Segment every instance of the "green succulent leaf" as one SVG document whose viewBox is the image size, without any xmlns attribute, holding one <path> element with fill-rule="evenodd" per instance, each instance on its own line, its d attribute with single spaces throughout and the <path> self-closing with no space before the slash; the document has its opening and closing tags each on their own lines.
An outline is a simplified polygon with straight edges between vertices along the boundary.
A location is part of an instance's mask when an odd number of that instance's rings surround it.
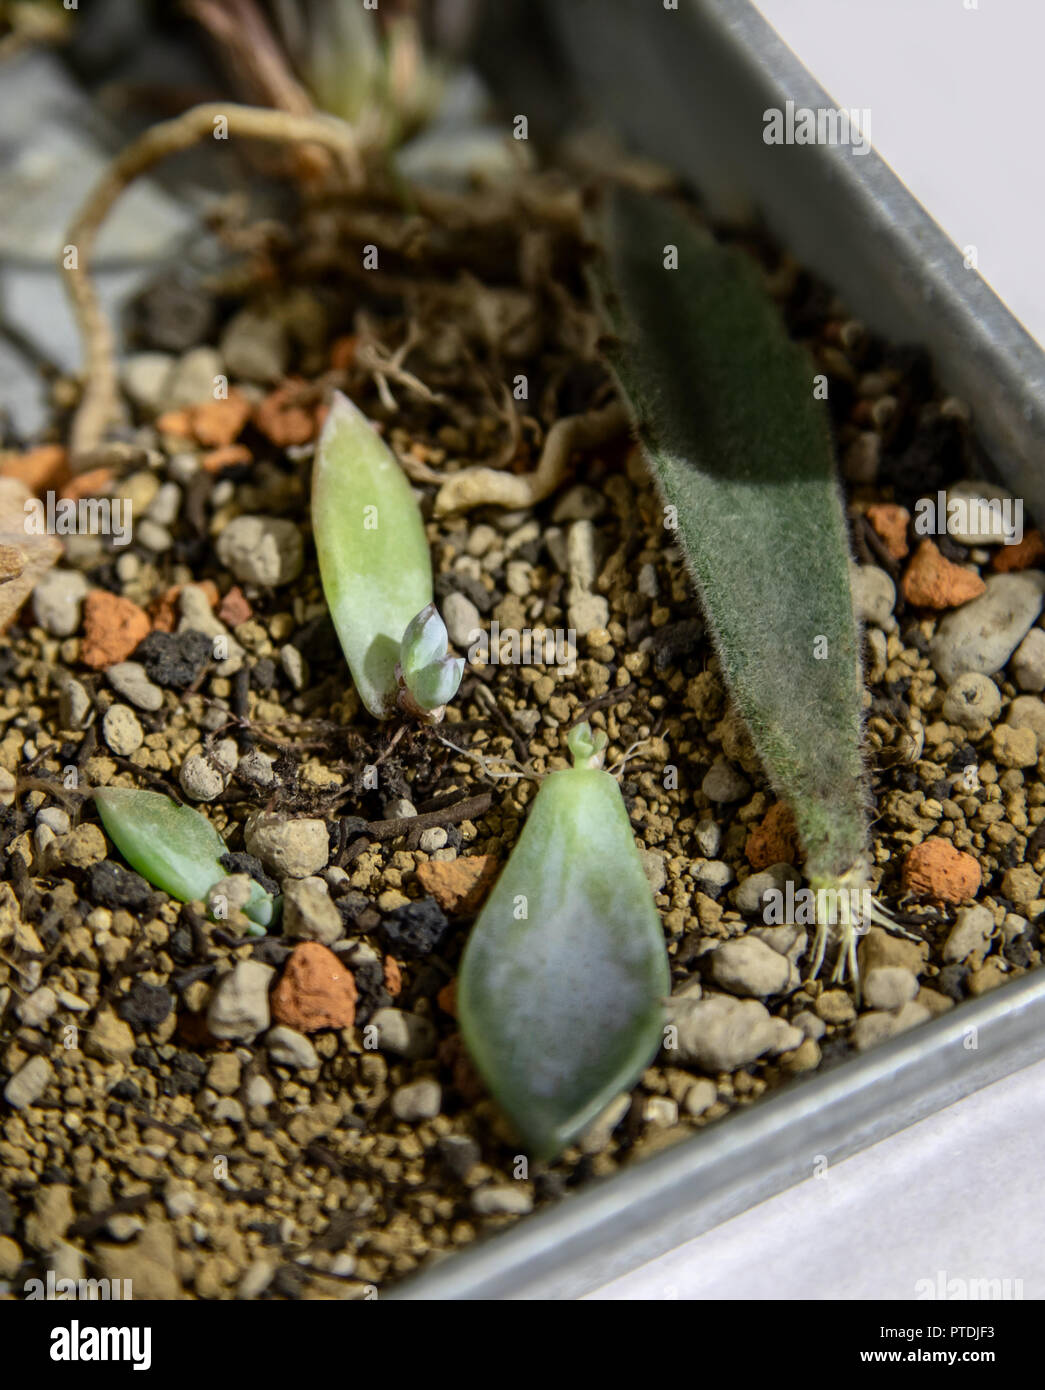
<svg viewBox="0 0 1045 1390">
<path fill-rule="evenodd" d="M 608 773 L 586 766 L 584 751 L 575 768 L 550 774 L 540 787 L 524 829 L 469 938 L 460 969 L 457 1000 L 462 1035 L 480 1074 L 537 1159 L 551 1158 L 592 1121 L 617 1093 L 632 1086 L 662 1043 L 662 999 L 670 991 L 670 974 L 662 928 L 618 785 Z"/>
<path fill-rule="evenodd" d="M 230 874 L 220 861 L 227 851 L 224 840 L 202 813 L 158 793 L 128 788 L 108 787 L 95 791 L 95 799 L 104 828 L 123 857 L 146 881 L 180 901 L 205 900 L 213 887 Z M 244 911 L 261 928 L 272 923 L 277 901 L 256 883 Z"/>
<path fill-rule="evenodd" d="M 317 448 L 312 487 L 312 522 L 322 585 L 334 624 L 357 689 L 366 708 L 379 719 L 395 714 L 401 642 L 411 620 L 432 602 L 431 561 L 422 518 L 409 483 L 395 457 L 366 418 L 344 395 L 336 391 Z"/>
<path fill-rule="evenodd" d="M 861 694 L 858 637 L 849 584 L 849 553 L 826 410 L 813 394 L 815 368 L 805 352 L 792 342 L 752 263 L 738 252 L 721 246 L 677 207 L 623 188 L 611 200 L 605 230 L 606 258 L 596 277 L 618 340 L 610 353 L 664 500 L 677 514 L 677 537 L 696 585 L 732 698 L 747 724 L 767 775 L 794 812 L 811 879 L 838 881 L 865 857 L 868 840 L 868 784 L 860 752 Z M 677 247 L 677 269 L 665 269 L 665 250 Z"/>
</svg>

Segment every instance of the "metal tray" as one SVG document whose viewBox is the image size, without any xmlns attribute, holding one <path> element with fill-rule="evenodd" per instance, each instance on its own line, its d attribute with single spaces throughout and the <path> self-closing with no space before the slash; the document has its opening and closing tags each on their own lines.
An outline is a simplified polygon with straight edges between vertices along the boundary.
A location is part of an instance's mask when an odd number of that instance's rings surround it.
<svg viewBox="0 0 1045 1390">
<path fill-rule="evenodd" d="M 699 189 L 717 214 L 739 218 L 758 212 L 783 245 L 834 286 L 865 321 L 894 340 L 920 343 L 930 351 L 942 381 L 971 405 L 977 430 L 1004 480 L 1040 520 L 1045 520 L 1045 354 L 980 278 L 963 267 L 960 253 L 874 152 L 856 157 L 847 146 L 765 146 L 762 113 L 789 100 L 815 109 L 833 103 L 747 0 L 679 0 L 679 11 L 666 10 L 655 0 L 544 0 L 545 34 L 557 34 L 558 52 L 539 52 L 538 63 L 572 71 L 575 96 L 608 118 L 636 151 L 673 166 Z M 682 1142 L 429 1269 L 390 1292 L 393 1299 L 573 1299 L 811 1175 L 819 1154 L 835 1163 L 1045 1055 L 1045 971 L 1032 973 L 835 1068 L 798 1081 Z M 517 34 L 517 73 L 526 72 L 525 36 L 540 32 L 529 0 Z M 504 80 L 497 90 L 525 111 L 525 88 Z"/>
</svg>

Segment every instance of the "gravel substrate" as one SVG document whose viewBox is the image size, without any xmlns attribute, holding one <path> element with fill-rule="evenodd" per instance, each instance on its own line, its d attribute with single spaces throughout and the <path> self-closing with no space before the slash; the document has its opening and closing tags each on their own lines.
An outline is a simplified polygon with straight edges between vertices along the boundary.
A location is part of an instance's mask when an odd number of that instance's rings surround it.
<svg viewBox="0 0 1045 1390">
<path fill-rule="evenodd" d="M 724 696 L 717 665 L 638 451 L 626 438 L 576 456 L 561 488 L 534 509 L 434 518 L 438 480 L 473 462 L 530 472 L 552 423 L 611 400 L 584 292 L 574 196 L 536 179 L 520 191 L 414 211 L 308 208 L 230 284 L 177 291 L 205 300 L 214 339 L 175 357 L 147 338 L 123 369 L 129 421 L 89 474 L 70 479 L 64 450 L 49 441 L 2 455 L 0 489 L 18 511 L 28 489 L 131 502 L 134 539 L 74 534 L 0 645 L 0 1292 L 43 1272 L 132 1279 L 137 1298 L 358 1298 L 750 1103 L 796 1076 L 839 1062 L 1040 965 L 1045 756 L 1045 544 L 1030 528 L 1021 544 L 916 531 L 917 501 L 988 470 L 963 403 L 940 394 L 923 353 L 880 343 L 792 262 L 753 242 L 774 293 L 826 375 L 855 546 L 854 594 L 866 627 L 867 747 L 874 774 L 876 894 L 918 940 L 872 930 L 860 944 L 864 995 L 807 978 L 809 932 L 762 922 L 762 890 L 801 878 L 795 836 Z M 478 906 L 515 841 L 536 787 L 529 777 L 565 765 L 564 732 L 582 716 L 609 735 L 608 765 L 628 755 L 621 786 L 662 917 L 672 965 L 677 1040 L 558 1163 L 520 1169 L 513 1139 L 464 1055 L 454 1016 L 454 969 Z M 306 509 L 312 449 L 329 385 L 342 387 L 383 427 L 423 498 L 440 606 L 460 651 L 474 628 L 575 630 L 575 659 L 552 665 L 472 664 L 443 725 L 395 735 L 360 710 L 321 595 Z M 201 807 L 230 844 L 227 919 L 172 901 L 126 868 L 100 828 L 89 790 L 106 784 L 152 788 Z M 287 910 L 275 935 L 245 938 L 246 875 L 284 892 Z M 356 240 L 382 245 L 381 272 L 357 272 Z M 57 384 L 55 439 L 73 391 Z M 522 376 L 528 399 L 510 402 L 504 387 Z M 230 378 L 227 400 L 210 396 L 217 374 Z"/>
</svg>

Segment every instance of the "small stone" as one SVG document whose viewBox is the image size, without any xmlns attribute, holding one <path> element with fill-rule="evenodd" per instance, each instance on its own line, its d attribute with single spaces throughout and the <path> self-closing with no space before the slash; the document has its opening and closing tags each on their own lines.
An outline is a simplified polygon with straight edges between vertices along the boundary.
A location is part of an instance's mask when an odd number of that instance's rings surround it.
<svg viewBox="0 0 1045 1390">
<path fill-rule="evenodd" d="M 1045 747 L 1045 701 L 1031 694 L 1015 697 L 1008 709 L 1006 723 L 1012 728 L 1032 728 L 1037 735 L 1041 746 Z"/>
<path fill-rule="evenodd" d="M 229 1096 L 235 1094 L 240 1087 L 242 1070 L 240 1059 L 235 1052 L 218 1053 L 207 1072 L 206 1085 L 220 1096 Z"/>
<path fill-rule="evenodd" d="M 221 600 L 216 611 L 216 615 L 221 622 L 228 627 L 233 629 L 252 617 L 252 609 L 239 586 L 233 586 Z"/>
<path fill-rule="evenodd" d="M 309 1033 L 328 1028 L 350 1028 L 354 1022 L 357 991 L 353 977 L 332 952 L 318 942 L 306 941 L 295 947 L 285 963 L 282 975 L 272 995 L 273 1018 L 300 1033 Z"/>
<path fill-rule="evenodd" d="M 42 576 L 38 581 L 33 591 L 33 605 L 36 622 L 48 633 L 57 637 L 67 637 L 76 632 L 80 626 L 83 600 L 90 586 L 81 571 L 54 568 Z"/>
<path fill-rule="evenodd" d="M 384 802 L 384 818 L 391 820 L 395 820 L 411 818 L 417 815 L 416 807 L 408 798 L 398 797 Z"/>
<path fill-rule="evenodd" d="M 129 1061 L 136 1045 L 134 1035 L 128 1024 L 119 1018 L 111 1008 L 106 1007 L 99 1010 L 87 1036 L 85 1049 L 88 1054 L 104 1062 L 114 1061 Z"/>
<path fill-rule="evenodd" d="M 422 852 L 433 853 L 445 847 L 448 839 L 447 831 L 441 827 L 432 827 L 422 832 L 419 838 L 419 847 Z"/>
<path fill-rule="evenodd" d="M 216 378 L 224 373 L 224 365 L 221 355 L 214 348 L 207 346 L 197 346 L 186 351 L 178 358 L 164 387 L 163 406 L 173 410 L 188 407 L 213 398 Z"/>
<path fill-rule="evenodd" d="M 837 989 L 824 991 L 814 1002 L 815 1013 L 825 1024 L 840 1025 L 850 1022 L 855 1016 L 855 1009 L 851 998 L 844 990 Z"/>
<path fill-rule="evenodd" d="M 204 753 L 196 752 L 186 757 L 179 772 L 179 784 L 186 794 L 194 800 L 206 802 L 214 800 L 224 791 L 226 784 L 226 776 Z"/>
<path fill-rule="evenodd" d="M 904 558 L 908 553 L 907 531 L 910 521 L 910 512 L 905 508 L 896 504 L 878 503 L 868 507 L 866 513 L 867 518 L 876 533 L 882 541 L 891 558 L 898 560 Z"/>
<path fill-rule="evenodd" d="M 1027 532 L 1020 541 L 1014 544 L 1005 544 L 997 550 L 992 558 L 992 570 L 1001 573 L 1041 566 L 1045 556 L 1045 538 L 1040 530 L 1034 529 Z"/>
<path fill-rule="evenodd" d="M 102 731 L 105 741 L 111 750 L 119 756 L 128 757 L 143 745 L 144 733 L 141 725 L 133 710 L 127 705 L 116 703 L 109 707 L 102 719 Z"/>
<path fill-rule="evenodd" d="M 583 1153 L 591 1155 L 602 1152 L 610 1142 L 613 1132 L 625 1117 L 631 1107 L 631 1097 L 626 1091 L 615 1097 L 595 1118 L 578 1137 L 575 1141 Z"/>
<path fill-rule="evenodd" d="M 269 986 L 275 974 L 273 968 L 255 960 L 241 960 L 219 982 L 208 1009 L 207 1024 L 212 1035 L 217 1038 L 248 1042 L 267 1029 L 270 1023 Z"/>
<path fill-rule="evenodd" d="M 996 763 L 1005 768 L 1028 768 L 1036 765 L 1038 754 L 1038 737 L 1032 728 L 1013 728 L 1007 724 L 1001 724 L 993 730 L 991 738 L 992 753 Z"/>
<path fill-rule="evenodd" d="M 236 1295 L 238 1300 L 252 1301 L 260 1297 L 270 1285 L 277 1269 L 276 1260 L 259 1257 L 254 1259 L 245 1272 L 237 1285 Z"/>
<path fill-rule="evenodd" d="M 606 505 L 606 499 L 599 491 L 587 484 L 574 484 L 559 500 L 553 509 L 552 520 L 555 525 L 560 525 L 566 522 L 585 521 L 593 521 L 604 513 Z"/>
<path fill-rule="evenodd" d="M 1030 864 L 1021 864 L 1006 870 L 1002 880 L 1002 894 L 1018 907 L 1034 904 L 1041 895 L 1042 883 L 1042 876 L 1036 873 Z"/>
<path fill-rule="evenodd" d="M 745 848 L 745 854 L 752 867 L 757 870 L 765 870 L 769 865 L 783 862 L 793 864 L 799 853 L 799 842 L 793 814 L 785 802 L 775 802 L 758 826 L 749 834 Z"/>
<path fill-rule="evenodd" d="M 107 1235 L 118 1242 L 127 1242 L 137 1237 L 144 1228 L 144 1220 L 139 1216 L 128 1213 L 116 1213 L 106 1222 L 105 1229 Z"/>
<path fill-rule="evenodd" d="M 861 973 L 864 977 L 877 967 L 901 966 L 917 976 L 924 972 L 925 962 L 922 951 L 918 944 L 875 926 L 864 933 L 859 946 L 859 964 Z"/>
<path fill-rule="evenodd" d="M 851 566 L 850 574 L 854 608 L 858 621 L 889 631 L 895 627 L 895 620 L 892 616 L 896 598 L 895 586 L 891 578 L 884 570 L 872 565 Z"/>
<path fill-rule="evenodd" d="M 863 986 L 866 1003 L 874 1010 L 897 1010 L 916 996 L 918 990 L 918 981 L 914 974 L 903 967 L 876 967 L 866 975 Z"/>
<path fill-rule="evenodd" d="M 1010 669 L 1017 684 L 1021 690 L 1032 692 L 1040 692 L 1045 689 L 1045 631 L 1038 627 L 1032 627 L 1010 660 Z"/>
<path fill-rule="evenodd" d="M 257 749 L 252 749 L 239 760 L 236 771 L 239 778 L 252 786 L 263 788 L 271 786 L 275 780 L 274 759 L 269 755 Z"/>
<path fill-rule="evenodd" d="M 609 620 L 609 601 L 602 595 L 587 593 L 577 593 L 569 600 L 567 618 L 569 628 L 573 629 L 580 638 L 594 632 L 604 630 Z"/>
<path fill-rule="evenodd" d="M 242 582 L 268 587 L 277 587 L 291 582 L 300 575 L 303 565 L 303 544 L 300 531 L 293 522 L 280 518 L 245 515 L 230 521 L 217 538 L 216 549 L 219 560 Z"/>
<path fill-rule="evenodd" d="M 57 998 L 53 990 L 46 986 L 42 986 L 20 1000 L 16 1008 L 17 1016 L 26 1027 L 42 1028 L 56 1011 L 58 1003 Z"/>
<path fill-rule="evenodd" d="M 955 963 L 963 961 L 974 954 L 984 951 L 994 931 L 994 919 L 989 909 L 981 905 L 961 908 L 956 915 L 955 923 L 948 936 L 943 948 L 943 959 L 945 963 Z"/>
<path fill-rule="evenodd" d="M 34 1055 L 28 1059 L 8 1081 L 4 1090 L 4 1099 L 14 1110 L 21 1110 L 33 1105 L 44 1095 L 54 1076 L 53 1065 L 44 1055 Z"/>
<path fill-rule="evenodd" d="M 939 837 L 930 837 L 909 850 L 904 861 L 902 875 L 904 890 L 919 898 L 945 903 L 959 903 L 975 896 L 980 887 L 982 876 L 980 866 L 973 856 L 958 850 L 950 841 Z"/>
<path fill-rule="evenodd" d="M 788 960 L 757 938 L 744 936 L 727 941 L 713 951 L 711 958 L 711 974 L 716 984 L 733 994 L 761 998 L 780 993 L 787 988 L 792 972 Z M 797 986 L 797 976 L 793 982 Z"/>
<path fill-rule="evenodd" d="M 683 1102 L 683 1108 L 688 1115 L 697 1117 L 705 1113 L 717 1100 L 717 1090 L 713 1082 L 706 1078 L 699 1078 L 687 1089 Z"/>
<path fill-rule="evenodd" d="M 524 1215 L 533 1210 L 533 1195 L 520 1183 L 491 1185 L 480 1188 L 473 1193 L 471 1203 L 473 1210 L 480 1215 Z"/>
<path fill-rule="evenodd" d="M 665 1021 L 677 1028 L 677 1048 L 665 1047 L 665 1055 L 670 1061 L 694 1064 L 709 1072 L 734 1071 L 770 1051 L 787 1051 L 801 1044 L 803 1036 L 800 1030 L 772 1018 L 762 1003 L 752 999 L 740 1000 L 724 994 L 716 994 L 697 1000 L 684 997 L 668 1000 Z"/>
<path fill-rule="evenodd" d="M 249 1106 L 265 1108 L 275 1102 L 275 1092 L 268 1078 L 257 1073 L 249 1079 L 246 1088 L 246 1098 Z"/>
<path fill-rule="evenodd" d="M 422 958 L 437 950 L 445 937 L 449 924 L 445 914 L 433 897 L 414 902 L 408 902 L 388 914 L 381 924 L 381 942 L 390 953 L 401 958 Z"/>
<path fill-rule="evenodd" d="M 169 1016 L 174 1006 L 173 996 L 161 985 L 153 985 L 136 978 L 127 993 L 120 998 L 116 1006 L 119 1016 L 136 1032 L 158 1028 Z"/>
<path fill-rule="evenodd" d="M 826 1022 L 816 1014 L 808 1010 L 802 1010 L 791 1019 L 793 1025 L 801 1030 L 807 1038 L 818 1041 L 823 1037 L 826 1031 Z"/>
<path fill-rule="evenodd" d="M 961 673 L 970 671 L 991 675 L 1003 668 L 1040 614 L 1045 593 L 1045 572 L 1028 571 L 1020 573 L 993 575 L 987 580 L 983 595 L 943 618 L 930 644 L 929 655 L 934 669 L 945 682 L 952 683 Z"/>
<path fill-rule="evenodd" d="M 478 635 L 483 631 L 478 608 L 466 595 L 457 591 L 451 591 L 442 602 L 441 612 L 451 644 L 459 651 L 466 652 L 477 639 Z"/>
<path fill-rule="evenodd" d="M 99 826 L 89 823 L 83 823 L 64 836 L 59 837 L 55 847 L 59 862 L 68 867 L 78 869 L 87 869 L 106 858 L 107 849 L 105 837 Z"/>
<path fill-rule="evenodd" d="M 23 1260 L 23 1254 L 20 1246 L 12 1239 L 6 1235 L 0 1237 L 0 1279 L 13 1279 L 21 1265 Z"/>
<path fill-rule="evenodd" d="M 274 385 L 284 377 L 289 359 L 289 345 L 285 325 L 277 316 L 248 307 L 241 310 L 230 319 L 221 336 L 220 349 L 229 375 L 243 380 Z"/>
<path fill-rule="evenodd" d="M 962 480 L 949 489 L 947 495 L 946 528 L 949 535 L 960 544 L 970 547 L 1000 544 L 1009 539 L 1004 523 L 1007 510 L 1011 516 L 1012 494 L 997 485 L 981 480 Z M 988 509 L 983 506 L 984 501 L 1003 506 L 993 505 Z M 963 504 L 959 509 L 954 503 Z"/>
<path fill-rule="evenodd" d="M 280 877 L 303 878 L 318 874 L 327 864 L 329 857 L 329 839 L 325 821 L 310 818 L 288 819 L 274 813 L 257 813 L 248 819 L 245 829 L 245 840 L 247 851 L 261 860 Z"/>
<path fill-rule="evenodd" d="M 211 660 L 213 648 L 211 638 L 201 631 L 187 630 L 176 634 L 155 630 L 150 633 L 135 651 L 136 658 L 143 666 L 148 677 L 160 687 L 183 689 L 193 684 Z"/>
<path fill-rule="evenodd" d="M 989 676 L 976 672 L 963 672 L 948 686 L 942 709 L 943 720 L 973 731 L 992 722 L 997 718 L 1001 708 L 1001 696 L 997 686 Z"/>
<path fill-rule="evenodd" d="M 906 569 L 901 585 L 901 591 L 906 601 L 916 606 L 940 610 L 954 608 L 979 596 L 985 591 L 985 583 L 975 572 L 947 560 L 931 539 L 924 538 Z"/>
<path fill-rule="evenodd" d="M 61 683 L 59 698 L 59 720 L 62 728 L 68 730 L 79 730 L 83 728 L 92 708 L 91 698 L 86 688 L 78 681 L 68 678 Z"/>
<path fill-rule="evenodd" d="M 850 1040 L 859 1052 L 863 1052 L 895 1035 L 929 1019 L 930 1011 L 924 1005 L 911 1001 L 895 1012 L 872 1011 L 861 1015 L 851 1029 Z"/>
<path fill-rule="evenodd" d="M 130 1280 L 135 1300 L 175 1301 L 182 1295 L 182 1288 L 178 1273 L 177 1246 L 173 1230 L 165 1220 L 149 1220 L 137 1241 L 126 1245 L 95 1244 L 92 1253 L 99 1265 L 102 1278 Z"/>
<path fill-rule="evenodd" d="M 475 855 L 448 861 L 429 861 L 418 866 L 417 879 L 426 893 L 431 895 L 443 910 L 453 915 L 467 916 L 477 912 L 495 881 L 500 867 L 496 857 L 489 855 Z"/>
<path fill-rule="evenodd" d="M 728 803 L 738 801 L 745 797 L 750 790 L 750 785 L 723 755 L 719 755 L 714 760 L 701 785 L 702 792 L 711 800 L 720 803 Z"/>
<path fill-rule="evenodd" d="M 765 895 L 770 892 L 782 894 L 786 892 L 787 882 L 800 883 L 800 876 L 790 864 L 780 863 L 771 866 L 765 870 L 749 875 L 732 894 L 733 901 L 738 910 L 746 915 L 762 917 L 766 908 Z"/>
<path fill-rule="evenodd" d="M 429 1020 L 419 1015 L 388 1007 L 376 1010 L 369 1023 L 377 1029 L 378 1045 L 381 1050 L 409 1059 L 418 1059 L 429 1055 L 435 1050 L 436 1036 L 435 1028 Z"/>
<path fill-rule="evenodd" d="M 300 879 L 287 880 L 284 889 L 284 932 L 289 938 L 317 941 L 329 947 L 344 935 L 344 924 L 337 908 L 331 900 L 326 883 L 320 877 L 310 876 Z"/>
<path fill-rule="evenodd" d="M 300 650 L 292 644 L 285 644 L 280 651 L 280 664 L 295 691 L 301 692 L 308 686 L 310 672 L 308 665 Z"/>
<path fill-rule="evenodd" d="M 709 818 L 704 818 L 699 821 L 694 832 L 694 840 L 701 853 L 709 859 L 714 859 L 719 851 L 722 839 L 722 831 L 715 821 Z"/>
<path fill-rule="evenodd" d="M 481 1152 L 478 1144 L 470 1136 L 451 1134 L 440 1138 L 436 1146 L 440 1159 L 452 1176 L 459 1182 L 465 1181 L 481 1160 Z"/>
<path fill-rule="evenodd" d="M 308 1070 L 319 1066 L 319 1057 L 312 1043 L 304 1034 L 284 1025 L 280 1025 L 270 1030 L 265 1039 L 266 1046 L 273 1062 L 295 1069 Z"/>
<path fill-rule="evenodd" d="M 166 402 L 166 384 L 171 375 L 175 359 L 171 354 L 157 352 L 139 352 L 128 357 L 121 368 L 121 385 L 133 404 L 150 413 L 156 413 Z"/>
<path fill-rule="evenodd" d="M 63 1183 L 53 1183 L 37 1190 L 34 1201 L 34 1210 L 25 1221 L 25 1235 L 28 1244 L 45 1253 L 52 1251 L 65 1234 L 75 1218 L 71 1187 Z"/>
<path fill-rule="evenodd" d="M 1004 964 L 998 957 L 991 957 L 978 969 L 972 970 L 966 980 L 969 995 L 974 998 L 979 997 L 1005 983 L 1009 976 Z"/>
<path fill-rule="evenodd" d="M 125 661 L 150 632 L 149 617 L 140 607 L 129 600 L 101 589 L 93 589 L 88 592 L 83 601 L 83 617 L 84 635 L 80 648 L 80 658 L 84 665 L 96 670 L 103 670 L 115 663 Z"/>
<path fill-rule="evenodd" d="M 397 1119 L 407 1122 L 414 1122 L 435 1117 L 440 1114 L 442 1103 L 442 1092 L 439 1083 L 430 1079 L 424 1079 L 399 1087 L 393 1094 L 390 1108 Z"/>
<path fill-rule="evenodd" d="M 159 711 L 163 704 L 163 693 L 161 688 L 150 681 L 144 667 L 140 663 L 129 661 L 114 664 L 107 669 L 106 678 L 116 693 L 133 705 L 140 709 L 151 712 Z"/>
</svg>

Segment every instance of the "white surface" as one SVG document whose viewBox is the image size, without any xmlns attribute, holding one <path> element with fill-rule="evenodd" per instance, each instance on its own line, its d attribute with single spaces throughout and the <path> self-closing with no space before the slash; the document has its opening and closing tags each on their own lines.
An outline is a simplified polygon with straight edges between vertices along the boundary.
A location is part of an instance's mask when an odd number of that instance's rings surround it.
<svg viewBox="0 0 1045 1390">
<path fill-rule="evenodd" d="M 1045 1255 L 1039 1199 L 1042 1143 L 1045 1132 L 1045 1061 L 994 1084 L 810 1179 L 590 1295 L 597 1299 L 915 1299 L 927 1296 L 922 1280 L 957 1291 L 955 1280 L 1010 1280 L 1009 1291 L 1030 1300 L 1045 1298 Z"/>
<path fill-rule="evenodd" d="M 1045 1225 L 1038 1193 L 1045 1131 L 1045 1062 L 1009 1077 L 692 1241 L 593 1294 L 595 1299 L 916 1299 L 919 1280 L 1021 1279 L 1023 1298 L 1045 1298 Z M 1045 343 L 1045 279 L 1041 267 L 1041 230 L 1045 217 L 1038 111 L 1045 36 L 1045 4 L 1040 0 L 979 0 L 978 9 L 966 9 L 963 0 L 757 0 L 758 7 L 841 107 L 871 108 L 871 142 L 958 246 L 976 245 L 980 272 L 1039 341 Z"/>
</svg>

